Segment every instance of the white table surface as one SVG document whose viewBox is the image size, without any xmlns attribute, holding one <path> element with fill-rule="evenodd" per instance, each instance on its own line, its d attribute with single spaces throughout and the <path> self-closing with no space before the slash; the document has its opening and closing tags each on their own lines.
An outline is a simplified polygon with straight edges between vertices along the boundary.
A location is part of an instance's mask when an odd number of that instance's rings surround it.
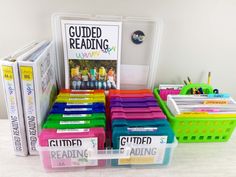
<svg viewBox="0 0 236 177">
<path fill-rule="evenodd" d="M 80 171 L 68 172 L 62 172 L 46 173 L 43 168 L 40 161 L 39 156 L 18 157 L 14 155 L 11 140 L 8 120 L 0 120 L 0 158 L 0 177 L 51 177 L 55 176 L 60 177 L 107 177 L 109 176 L 116 177 L 120 176 L 125 177 L 147 177 L 151 176 L 166 177 L 203 177 L 236 177 L 236 132 L 235 130 L 230 140 L 225 143 L 204 143 L 178 144 L 178 145 L 174 152 L 172 161 L 169 167 L 156 169 L 115 168 L 105 169 L 93 169 Z"/>
</svg>

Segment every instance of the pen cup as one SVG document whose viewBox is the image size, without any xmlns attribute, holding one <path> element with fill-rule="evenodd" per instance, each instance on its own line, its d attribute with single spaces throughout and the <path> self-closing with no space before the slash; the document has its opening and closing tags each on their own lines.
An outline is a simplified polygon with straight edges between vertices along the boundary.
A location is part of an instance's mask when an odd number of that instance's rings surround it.
<svg viewBox="0 0 236 177">
<path fill-rule="evenodd" d="M 202 83 L 195 83 L 186 85 L 181 89 L 180 94 L 181 95 L 187 95 L 191 93 L 191 90 L 196 89 L 202 88 L 204 94 L 211 94 L 213 93 L 213 89 L 211 85 L 206 84 Z"/>
</svg>

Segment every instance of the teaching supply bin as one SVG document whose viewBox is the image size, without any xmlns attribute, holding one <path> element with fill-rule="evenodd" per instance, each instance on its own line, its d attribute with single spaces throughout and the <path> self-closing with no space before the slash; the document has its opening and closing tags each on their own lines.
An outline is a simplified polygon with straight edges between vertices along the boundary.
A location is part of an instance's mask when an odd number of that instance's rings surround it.
<svg viewBox="0 0 236 177">
<path fill-rule="evenodd" d="M 114 108 L 111 114 L 113 124 L 112 129 L 112 146 L 109 142 L 109 130 L 106 126 L 105 119 L 95 119 L 87 120 L 87 115 L 91 115 L 90 113 L 86 114 L 51 114 L 49 115 L 42 131 L 39 136 L 38 149 L 43 166 L 46 171 L 69 171 L 78 169 L 116 167 L 153 168 L 169 165 L 172 158 L 173 150 L 177 145 L 177 141 L 168 121 L 160 108 L 156 104 L 156 107 L 146 107 L 144 104 L 144 108 L 122 108 L 114 107 Z M 110 93 L 108 101 L 112 99 Z M 152 92 L 150 96 L 154 98 Z M 63 104 L 63 110 L 66 109 Z M 104 114 L 102 113 L 93 113 L 96 114 Z M 106 107 L 110 107 L 108 103 Z M 135 112 L 139 109 L 138 113 Z M 86 94 L 83 96 L 86 98 Z M 156 100 L 152 101 L 156 103 Z M 76 110 L 78 108 L 72 108 Z M 64 117 L 68 115 L 70 117 Z"/>
<path fill-rule="evenodd" d="M 165 101 L 162 100 L 159 94 L 159 91 L 156 87 L 154 90 L 154 94 L 160 106 L 163 110 L 163 111 L 166 115 L 169 121 L 179 143 L 180 142 L 186 143 L 189 142 L 223 142 L 228 141 L 236 125 L 236 117 L 223 118 L 223 117 L 216 118 L 206 117 L 190 117 L 192 118 L 184 117 L 177 117 L 173 116 L 173 115 L 168 108 Z M 207 86 L 203 88 L 208 90 L 209 94 L 213 90 Z M 181 92 L 185 94 L 190 87 L 187 88 L 187 89 Z M 195 86 L 199 86 L 198 84 Z"/>
<path fill-rule="evenodd" d="M 68 152 L 76 152 L 80 149 L 77 147 L 54 147 L 38 146 L 38 150 L 40 155 L 40 159 L 46 172 L 61 171 L 69 171 L 85 169 L 96 168 L 114 168 L 118 167 L 118 168 L 122 167 L 137 168 L 148 168 L 167 167 L 170 163 L 172 159 L 173 152 L 177 144 L 177 139 L 172 143 L 168 143 L 163 147 L 163 151 L 161 159 L 158 164 L 150 164 L 146 165 L 142 164 L 138 165 L 112 165 L 112 162 L 122 160 L 127 161 L 130 157 L 131 147 L 124 150 L 114 149 L 109 149 L 93 151 L 88 150 L 88 155 L 86 159 L 82 158 L 75 158 L 72 156 L 65 155 L 70 153 Z M 84 165 L 79 162 L 86 162 L 90 163 L 90 165 Z M 63 153 L 65 154 L 64 158 L 60 158 Z"/>
<path fill-rule="evenodd" d="M 120 73 L 120 88 L 122 89 L 153 89 L 156 73 L 157 64 L 159 52 L 159 47 L 161 32 L 161 23 L 158 19 L 139 18 L 115 16 L 91 15 L 60 13 L 52 15 L 53 39 L 55 44 L 57 76 L 59 88 L 65 88 L 64 70 L 65 66 L 64 59 L 63 41 L 61 33 L 61 20 L 111 21 L 122 22 L 121 50 Z M 79 138 L 90 146 L 70 146 L 58 147 L 39 144 L 38 149 L 42 163 L 46 171 L 69 171 L 79 169 L 114 167 L 127 167 L 144 168 L 164 166 L 168 166 L 172 158 L 173 150 L 177 145 L 177 141 L 172 130 L 172 141 L 156 142 L 155 146 L 157 150 L 157 154 L 149 156 L 145 156 L 137 163 L 136 158 L 131 154 L 131 150 L 138 147 L 129 144 L 123 148 L 119 148 L 119 139 L 117 139 L 117 149 L 112 148 L 106 133 L 106 140 L 102 149 L 96 148 L 90 149 L 91 141 Z M 94 110 L 100 110 L 101 106 L 98 102 L 106 103 L 107 102 L 99 97 L 91 96 L 85 100 L 81 99 L 82 95 L 74 95 L 73 98 L 66 99 L 68 91 L 64 90 L 64 95 L 59 97 L 53 107 L 56 114 L 58 109 L 65 109 L 70 110 L 69 114 L 73 112 L 73 108 L 80 108 L 72 104 L 78 103 L 78 105 L 83 104 L 82 108 L 86 108 Z M 156 107 L 157 103 L 153 95 L 152 90 L 149 90 L 145 98 L 152 95 L 153 99 L 147 98 L 145 104 L 140 104 L 143 98 L 134 98 L 126 99 L 115 94 L 110 104 L 114 107 L 123 107 L 125 112 L 129 108 L 146 108 L 142 111 L 150 112 L 146 109 L 149 107 Z M 135 44 L 130 38 L 138 31 L 144 32 L 145 38 L 142 44 Z M 70 114 L 68 121 L 73 122 L 75 120 L 79 123 L 84 120 L 81 118 L 77 118 Z M 58 112 L 57 124 L 62 118 L 61 114 L 65 112 Z M 79 155 L 78 151 L 87 149 L 83 157 Z M 93 114 L 95 118 L 96 112 L 89 112 L 88 111 L 80 114 Z M 160 135 L 156 136 L 150 136 L 155 140 L 161 139 Z M 89 133 L 90 128 L 84 128 L 84 134 Z M 64 129 L 63 133 L 73 131 L 73 129 Z M 112 126 L 106 122 L 106 131 Z M 115 125 L 123 126 L 122 120 Z M 101 143 L 98 139 L 94 141 L 99 145 Z M 144 145 L 140 148 L 151 148 Z M 132 131 L 139 130 L 135 126 Z M 156 108 L 153 114 L 159 112 Z M 77 126 L 76 131 L 82 131 Z M 150 163 L 150 158 L 156 159 Z M 169 140 L 168 135 L 163 138 Z M 68 117 L 63 116 L 63 121 Z M 74 137 L 66 137 L 70 140 Z M 92 121 L 95 120 L 91 118 L 88 120 Z M 167 126 L 165 123 L 160 126 Z M 69 101 L 69 105 L 64 103 Z M 114 89 L 110 92 L 116 92 Z M 161 116 L 166 117 L 163 113 Z M 101 117 L 99 120 L 104 121 Z M 119 163 L 111 163 L 115 161 Z"/>
</svg>

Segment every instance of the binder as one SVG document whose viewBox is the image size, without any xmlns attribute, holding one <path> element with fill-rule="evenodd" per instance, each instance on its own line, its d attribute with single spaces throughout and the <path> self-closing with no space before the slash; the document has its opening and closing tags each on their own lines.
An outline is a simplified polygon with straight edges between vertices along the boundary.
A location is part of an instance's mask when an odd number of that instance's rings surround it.
<svg viewBox="0 0 236 177">
<path fill-rule="evenodd" d="M 20 83 L 19 73 L 18 69 L 17 62 L 21 57 L 27 55 L 27 53 L 32 52 L 34 51 L 37 44 L 36 42 L 33 42 L 16 51 L 11 55 L 2 59 L 0 63 L 1 67 L 2 78 L 4 93 L 8 117 L 10 124 L 12 139 L 13 146 L 15 155 L 20 156 L 27 156 L 28 154 L 27 140 L 25 126 L 24 115 L 22 109 L 22 101 Z"/>
<path fill-rule="evenodd" d="M 38 155 L 38 152 L 36 148 L 36 144 L 38 137 L 39 132 L 44 121 L 53 102 L 57 92 L 57 89 L 53 66 L 54 54 L 52 48 L 52 42 L 42 41 L 37 46 L 35 51 L 30 53 L 26 56 L 22 57 L 22 58 L 19 62 L 18 60 L 21 82 L 20 80 L 21 85 L 21 89 L 24 108 L 24 112 L 26 124 L 26 130 L 28 143 L 29 153 L 31 155 Z"/>
<path fill-rule="evenodd" d="M 16 51 L 11 55 L 0 60 L 1 69 L 2 75 L 2 80 L 3 84 L 4 94 L 6 105 L 8 116 L 10 123 L 12 138 L 13 145 L 15 154 L 19 156 L 27 156 L 28 154 L 27 140 L 26 135 L 24 115 L 22 109 L 22 103 L 20 83 L 19 73 L 17 61 L 21 60 L 21 59 L 29 53 L 34 52 L 38 43 L 36 42 L 31 42 L 31 43 Z"/>
</svg>

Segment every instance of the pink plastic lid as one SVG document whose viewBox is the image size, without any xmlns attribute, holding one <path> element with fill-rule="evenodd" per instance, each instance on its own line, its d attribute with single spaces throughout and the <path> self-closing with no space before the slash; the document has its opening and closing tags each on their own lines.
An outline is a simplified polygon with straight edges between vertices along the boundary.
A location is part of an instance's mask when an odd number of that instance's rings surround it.
<svg viewBox="0 0 236 177">
<path fill-rule="evenodd" d="M 82 138 L 90 138 L 97 137 L 98 139 L 98 149 L 104 149 L 105 135 L 105 133 L 104 128 L 91 128 L 87 129 L 43 129 L 39 136 L 39 145 L 42 146 L 49 146 L 48 141 L 50 139 L 65 139 Z"/>
<path fill-rule="evenodd" d="M 125 119 L 140 120 L 155 119 L 166 119 L 166 115 L 165 117 L 164 113 L 160 112 L 153 112 L 149 113 L 112 113 L 111 115 L 111 119 Z"/>
<path fill-rule="evenodd" d="M 116 107 L 112 107 L 111 109 L 111 113 L 121 112 L 128 113 L 142 113 L 157 112 L 162 112 L 161 108 L 159 107 L 155 107 L 139 108 L 130 108 Z"/>
<path fill-rule="evenodd" d="M 110 93 L 109 96 L 109 98 L 142 98 L 153 97 L 155 96 L 151 93 L 137 94 L 114 94 Z"/>
</svg>

